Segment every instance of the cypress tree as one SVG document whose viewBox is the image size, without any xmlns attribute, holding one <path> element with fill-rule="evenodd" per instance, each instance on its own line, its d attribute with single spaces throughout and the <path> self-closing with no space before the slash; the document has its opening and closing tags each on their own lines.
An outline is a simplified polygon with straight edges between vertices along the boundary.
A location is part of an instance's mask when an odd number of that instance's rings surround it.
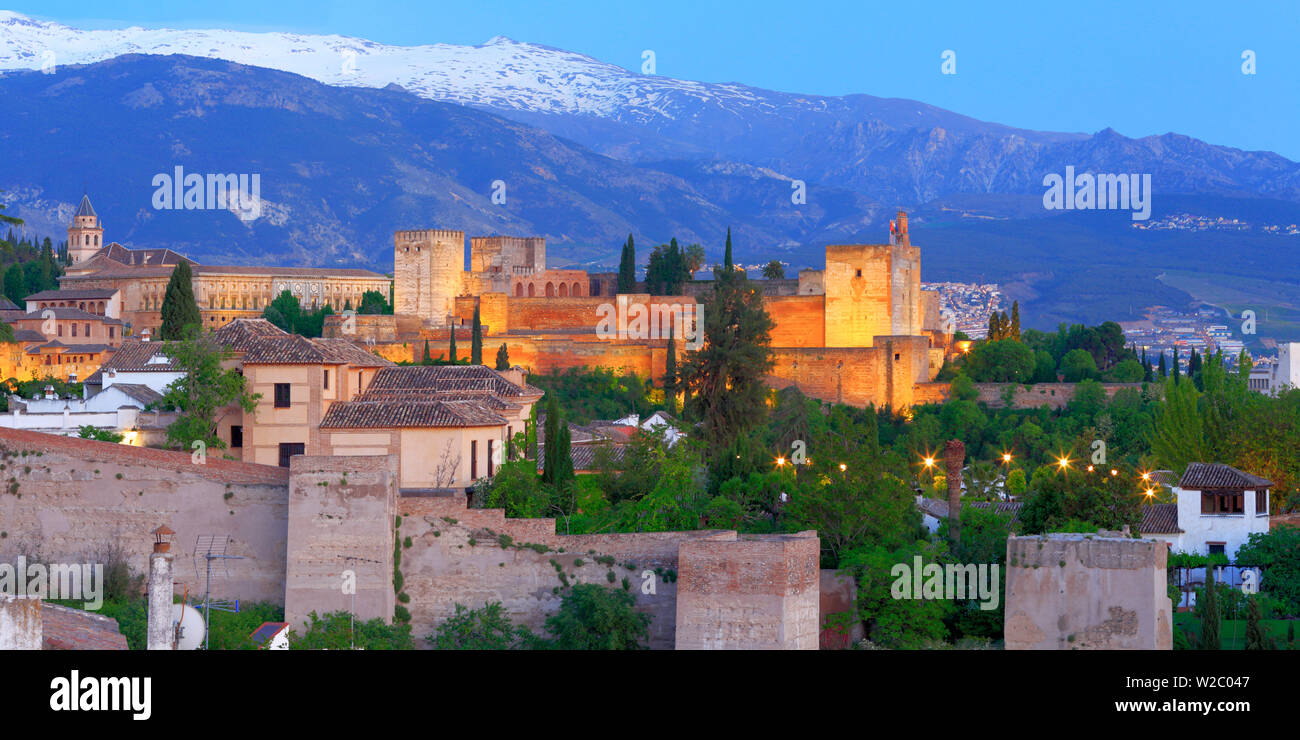
<svg viewBox="0 0 1300 740">
<path fill-rule="evenodd" d="M 1262 618 L 1261 609 L 1256 596 L 1252 594 L 1248 599 L 1246 635 L 1245 650 L 1266 650 L 1270 648 L 1263 631 L 1261 622 Z"/>
<path fill-rule="evenodd" d="M 548 401 L 547 410 L 547 418 L 545 422 L 545 434 L 546 444 L 543 463 L 542 482 L 554 486 L 561 478 L 561 454 L 567 455 L 568 451 L 564 444 L 565 441 L 561 429 L 566 428 L 561 419 L 556 395 L 552 393 Z"/>
<path fill-rule="evenodd" d="M 482 365 L 482 327 L 480 317 L 480 308 L 476 305 L 473 316 L 472 331 L 471 358 L 470 364 L 475 365 Z"/>
<path fill-rule="evenodd" d="M 1162 350 L 1160 356 L 1158 366 L 1158 370 L 1160 377 L 1165 378 L 1169 375 L 1168 374 L 1165 356 Z"/>
<path fill-rule="evenodd" d="M 724 257 L 724 270 L 729 271 L 734 269 L 730 228 L 728 226 L 726 237 Z"/>
<path fill-rule="evenodd" d="M 432 360 L 429 347 L 429 343 L 427 338 L 424 343 L 423 357 L 422 362 L 423 365 L 428 365 L 432 364 Z"/>
<path fill-rule="evenodd" d="M 457 364 L 456 332 L 456 328 L 453 323 L 450 327 L 449 362 L 451 364 Z"/>
<path fill-rule="evenodd" d="M 1010 322 L 1010 338 L 1017 340 L 1021 338 L 1020 312 L 1018 306 L 1018 301 L 1013 301 Z"/>
<path fill-rule="evenodd" d="M 510 364 L 508 353 L 507 344 L 503 342 L 498 351 L 496 357 L 495 369 L 499 371 L 509 370 Z"/>
<path fill-rule="evenodd" d="M 670 326 L 665 362 L 665 374 L 663 379 L 665 400 L 665 405 L 669 413 L 676 416 L 677 367 L 676 362 L 675 336 Z"/>
<path fill-rule="evenodd" d="M 1218 598 L 1212 565 L 1207 565 L 1204 593 L 1204 602 L 1201 606 L 1202 638 L 1202 650 L 1220 650 L 1221 617 L 1219 610 Z"/>
<path fill-rule="evenodd" d="M 1171 369 L 1172 377 L 1175 384 L 1177 383 L 1180 377 L 1180 370 L 1178 358 L 1178 348 L 1174 346 L 1173 353 L 1172 367 Z"/>
<path fill-rule="evenodd" d="M 623 248 L 618 277 L 618 294 L 629 294 L 635 292 L 636 282 L 636 273 L 635 250 L 633 235 L 629 234 L 628 238 Z"/>
<path fill-rule="evenodd" d="M 174 269 L 167 285 L 161 309 L 162 323 L 159 330 L 159 338 L 166 341 L 182 340 L 188 326 L 201 326 L 201 316 L 194 296 L 192 271 L 188 261 L 182 260 Z"/>
</svg>

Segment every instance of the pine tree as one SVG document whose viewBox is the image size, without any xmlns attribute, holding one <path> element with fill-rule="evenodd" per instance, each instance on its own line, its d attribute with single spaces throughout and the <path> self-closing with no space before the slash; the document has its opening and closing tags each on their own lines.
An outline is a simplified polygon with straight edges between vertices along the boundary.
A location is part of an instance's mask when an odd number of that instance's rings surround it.
<svg viewBox="0 0 1300 740">
<path fill-rule="evenodd" d="M 730 233 L 730 229 L 728 226 L 726 237 L 724 257 L 724 270 L 729 272 L 734 269 L 731 235 Z"/>
<path fill-rule="evenodd" d="M 1217 589 L 1214 577 L 1213 566 L 1207 565 L 1205 569 L 1206 577 L 1204 591 L 1204 602 L 1201 606 L 1202 640 L 1201 645 L 1203 650 L 1220 650 L 1221 615 L 1219 609 Z"/>
<path fill-rule="evenodd" d="M 496 357 L 495 369 L 499 371 L 509 370 L 510 366 L 507 344 L 503 342 L 498 351 Z"/>
<path fill-rule="evenodd" d="M 472 329 L 471 359 L 470 364 L 475 365 L 482 365 L 482 328 L 480 316 L 480 308 L 476 305 L 473 316 Z"/>
<path fill-rule="evenodd" d="M 178 341 L 184 339 L 187 328 L 191 326 L 201 327 L 202 319 L 194 296 L 192 271 L 188 261 L 182 260 L 174 269 L 167 285 L 161 309 L 162 322 L 159 331 L 158 338 L 167 341 Z"/>
<path fill-rule="evenodd" d="M 1018 301 L 1013 301 L 1010 320 L 1010 338 L 1018 341 L 1021 337 L 1021 323 L 1020 314 L 1018 306 Z"/>
<path fill-rule="evenodd" d="M 1168 384 L 1165 390 L 1165 398 L 1157 409 L 1154 428 L 1150 436 L 1151 451 L 1160 464 L 1180 474 L 1184 471 L 1188 463 L 1201 460 L 1206 446 L 1203 417 L 1198 408 L 1198 400 L 1201 395 L 1191 383 Z"/>
<path fill-rule="evenodd" d="M 457 357 L 456 334 L 456 328 L 454 324 L 450 326 L 449 363 L 455 365 L 458 361 Z"/>
</svg>

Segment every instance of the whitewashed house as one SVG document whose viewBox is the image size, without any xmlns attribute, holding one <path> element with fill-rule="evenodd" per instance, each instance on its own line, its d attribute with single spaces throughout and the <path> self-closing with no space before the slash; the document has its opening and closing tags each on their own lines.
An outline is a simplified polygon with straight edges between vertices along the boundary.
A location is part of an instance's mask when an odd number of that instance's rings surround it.
<svg viewBox="0 0 1300 740">
<path fill-rule="evenodd" d="M 1223 554 L 1231 561 L 1235 560 L 1237 550 L 1246 543 L 1251 533 L 1267 533 L 1270 527 L 1269 490 L 1275 484 L 1265 479 L 1219 463 L 1191 463 L 1172 490 L 1176 498 L 1176 532 L 1143 534 L 1169 543 L 1171 551 L 1205 555 Z"/>
</svg>

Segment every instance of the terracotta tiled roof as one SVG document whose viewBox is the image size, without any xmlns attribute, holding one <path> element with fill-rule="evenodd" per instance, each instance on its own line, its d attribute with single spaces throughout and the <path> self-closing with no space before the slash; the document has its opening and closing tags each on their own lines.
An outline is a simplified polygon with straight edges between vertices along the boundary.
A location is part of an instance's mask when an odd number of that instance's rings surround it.
<svg viewBox="0 0 1300 740">
<path fill-rule="evenodd" d="M 1176 503 L 1159 503 L 1142 507 L 1142 519 L 1139 525 L 1139 533 L 1146 535 L 1153 534 L 1177 534 L 1182 532 L 1178 525 L 1178 508 Z"/>
<path fill-rule="evenodd" d="M 348 340 L 336 338 L 320 338 L 312 340 L 322 351 L 323 355 L 340 363 L 346 363 L 355 367 L 386 367 L 395 365 L 391 361 L 384 359 Z"/>
<path fill-rule="evenodd" d="M 81 320 L 98 321 L 108 325 L 122 325 L 121 320 L 97 314 L 90 313 L 79 308 L 65 307 L 50 307 L 25 314 L 19 318 L 30 320 L 42 320 L 46 319 L 45 312 L 53 312 L 55 319 Z"/>
<path fill-rule="evenodd" d="M 0 295 L 0 310 L 13 310 L 26 311 L 15 304 L 15 303 L 6 297 Z"/>
<path fill-rule="evenodd" d="M 102 615 L 65 606 L 43 602 L 41 606 L 42 614 L 43 650 L 128 650 L 126 638 L 121 634 L 116 620 Z"/>
<path fill-rule="evenodd" d="M 159 400 L 164 396 L 148 386 L 140 384 L 122 383 L 116 383 L 109 387 L 117 389 L 129 397 L 145 405 Z"/>
<path fill-rule="evenodd" d="M 101 372 L 105 370 L 130 371 L 174 371 L 175 367 L 170 359 L 166 362 L 148 363 L 149 359 L 157 355 L 162 355 L 164 344 L 160 342 L 127 341 L 117 348 L 112 358 L 100 368 Z"/>
<path fill-rule="evenodd" d="M 982 509 L 988 509 L 992 507 L 994 512 L 1001 515 L 1010 515 L 1010 521 L 1017 521 L 1019 511 L 1022 505 L 1020 501 L 1012 502 L 999 501 L 995 502 L 964 502 L 970 506 Z M 940 519 L 947 519 L 949 510 L 948 502 L 942 499 L 928 498 L 922 498 L 918 506 L 923 512 Z"/>
<path fill-rule="evenodd" d="M 1225 464 L 1217 463 L 1200 463 L 1194 462 L 1189 464 L 1178 484 L 1183 490 L 1254 490 L 1270 488 L 1276 484 L 1268 480 L 1236 469 Z"/>
<path fill-rule="evenodd" d="M 609 450 L 612 462 L 618 465 L 623 459 L 627 450 L 627 446 L 619 444 L 589 444 L 570 446 L 570 456 L 575 472 L 589 472 L 597 470 L 597 457 L 600 449 L 605 448 Z M 539 474 L 544 470 L 544 445 L 539 444 L 537 467 Z"/>
<path fill-rule="evenodd" d="M 394 366 L 378 371 L 369 387 L 378 390 L 410 389 L 464 393 L 473 392 L 486 392 L 507 398 L 534 396 L 540 398 L 544 391 L 531 385 L 519 386 L 508 380 L 495 370 L 482 365 L 450 365 L 446 366 Z"/>
<path fill-rule="evenodd" d="M 57 300 L 106 299 L 118 293 L 118 289 L 84 288 L 82 289 L 65 289 L 41 291 L 27 296 L 24 301 Z"/>
<path fill-rule="evenodd" d="M 226 349 L 237 352 L 246 351 L 259 341 L 265 338 L 286 337 L 290 334 L 264 318 L 237 318 L 212 332 L 213 339 Z"/>
<path fill-rule="evenodd" d="M 46 338 L 41 333 L 31 329 L 16 329 L 14 332 L 15 342 L 45 342 Z"/>
<path fill-rule="evenodd" d="M 109 345 L 101 344 L 67 344 L 56 339 L 35 346 L 29 347 L 26 351 L 31 354 L 38 354 L 43 350 L 62 350 L 69 352 L 87 354 L 97 354 L 106 351 L 110 351 L 115 349 Z"/>
<path fill-rule="evenodd" d="M 383 428 L 387 429 L 416 427 L 431 428 L 454 427 L 494 426 L 507 424 L 506 419 L 477 402 L 465 401 L 403 401 L 346 401 L 332 404 L 320 424 L 321 429 L 348 428 Z"/>
<path fill-rule="evenodd" d="M 297 335 L 287 335 L 280 337 L 264 337 L 259 340 L 249 342 L 243 360 L 244 364 L 348 364 L 364 367 L 385 367 L 393 365 L 390 361 L 380 358 L 347 340 L 337 339 L 310 339 Z"/>
</svg>

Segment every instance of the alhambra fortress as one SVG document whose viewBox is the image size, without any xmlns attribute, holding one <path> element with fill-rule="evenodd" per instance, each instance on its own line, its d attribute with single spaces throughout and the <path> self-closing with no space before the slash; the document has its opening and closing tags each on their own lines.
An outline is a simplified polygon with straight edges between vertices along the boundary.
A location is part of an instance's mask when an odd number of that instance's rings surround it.
<svg viewBox="0 0 1300 740">
<path fill-rule="evenodd" d="M 69 265 L 58 290 L 29 295 L 24 306 L 0 306 L 15 339 L 0 348 L 4 377 L 81 381 L 84 397 L 9 397 L 9 411 L 0 415 L 2 557 L 15 547 L 56 562 L 77 562 L 97 548 L 120 546 L 136 570 L 149 569 L 150 593 L 199 588 L 200 572 L 191 551 L 203 536 L 228 536 L 229 570 L 222 596 L 283 604 L 286 621 L 299 628 L 309 613 L 347 610 L 361 619 L 395 617 L 397 581 L 415 634 L 425 636 L 463 604 L 475 609 L 496 600 L 516 622 L 539 630 L 572 582 L 622 586 L 652 618 L 650 647 L 816 649 L 825 617 L 853 608 L 853 580 L 820 568 L 817 532 L 749 536 L 732 530 L 563 535 L 555 519 L 507 519 L 502 510 L 476 508 L 465 493 L 474 482 L 493 476 L 506 447 L 544 395 L 527 376 L 580 366 L 612 368 L 657 378 L 664 374 L 669 332 L 629 331 L 637 314 L 673 318 L 649 322 L 685 339 L 708 282 L 687 282 L 683 296 L 617 295 L 615 274 L 548 268 L 542 237 L 472 236 L 466 268 L 464 232 L 442 230 L 397 231 L 392 278 L 366 270 L 202 265 L 169 249 L 132 249 L 102 241 L 103 227 L 88 198 L 84 197 L 68 230 Z M 827 246 L 824 270 L 802 270 L 797 280 L 753 280 L 773 320 L 771 386 L 795 386 L 824 401 L 904 407 L 941 398 L 947 386 L 932 382 L 954 343 L 940 328 L 939 294 L 920 288 L 920 249 L 911 244 L 905 213 L 887 244 Z M 169 385 L 183 375 L 155 334 L 167 281 L 180 262 L 189 261 L 203 325 L 258 398 L 254 410 L 226 409 L 216 427 L 225 449 L 193 452 L 161 450 L 173 413 L 155 408 Z M 1070 581 L 1079 598 L 1134 609 L 1134 631 L 1098 637 L 1100 647 L 1168 647 L 1169 600 L 1163 588 L 1164 551 L 1147 540 L 1098 540 L 1054 544 L 1081 551 L 1103 582 L 1123 576 L 1133 583 L 1121 596 L 1091 596 L 1080 590 L 1092 571 Z M 1065 646 L 1064 626 L 1055 601 L 1056 584 L 1025 581 L 1024 619 L 1007 604 L 1026 645 Z M 467 353 L 476 309 L 481 319 L 485 357 L 505 343 L 513 367 L 399 365 L 446 351 L 452 332 Z M 306 308 L 333 307 L 320 339 L 285 333 L 260 314 L 285 289 Z M 367 290 L 393 296 L 393 315 L 351 315 Z M 123 444 L 77 438 L 85 425 L 125 432 Z M 39 629 L 7 640 L 39 644 L 40 610 L 22 617 Z M 175 537 L 175 557 L 154 545 L 163 530 Z M 23 604 L 0 598 L 0 626 Z M 355 575 L 356 592 L 346 596 L 338 586 L 343 573 Z M 615 305 L 619 332 L 599 331 Z M 578 429 L 574 437 L 575 470 L 584 446 Z"/>
</svg>

